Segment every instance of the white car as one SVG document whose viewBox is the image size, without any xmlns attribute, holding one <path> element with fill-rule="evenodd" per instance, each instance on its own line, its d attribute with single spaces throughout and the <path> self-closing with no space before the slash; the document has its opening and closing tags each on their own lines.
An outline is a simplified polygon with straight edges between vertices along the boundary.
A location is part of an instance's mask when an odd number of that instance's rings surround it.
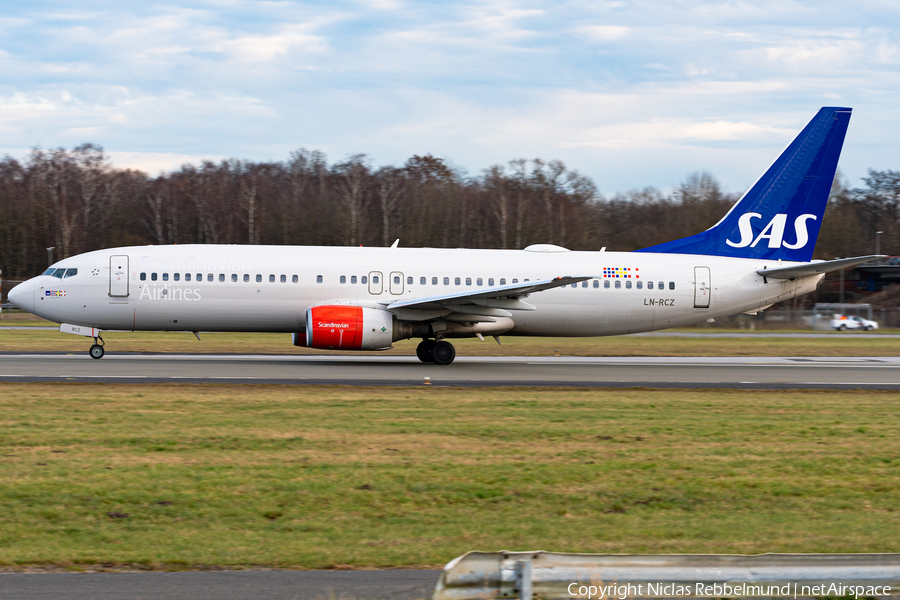
<svg viewBox="0 0 900 600">
<path fill-rule="evenodd" d="M 847 330 L 861 330 L 870 331 L 878 329 L 878 325 L 876 321 L 869 320 L 856 316 L 836 315 L 836 318 L 831 321 L 831 327 L 836 330 L 840 331 Z"/>
</svg>

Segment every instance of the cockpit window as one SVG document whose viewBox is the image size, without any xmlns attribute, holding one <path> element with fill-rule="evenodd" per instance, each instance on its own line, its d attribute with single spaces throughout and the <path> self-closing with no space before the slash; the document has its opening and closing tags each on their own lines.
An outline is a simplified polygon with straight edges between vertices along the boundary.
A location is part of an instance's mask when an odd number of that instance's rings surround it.
<svg viewBox="0 0 900 600">
<path fill-rule="evenodd" d="M 65 273 L 64 278 L 68 278 L 77 275 L 78 272 L 77 268 L 68 268 Z"/>
<path fill-rule="evenodd" d="M 52 274 L 53 277 L 60 278 L 60 280 L 64 276 L 66 269 L 62 268 L 56 268 Z"/>
<path fill-rule="evenodd" d="M 42 273 L 42 276 L 51 276 L 55 270 L 56 269 L 52 267 L 50 268 L 49 268 Z"/>
</svg>

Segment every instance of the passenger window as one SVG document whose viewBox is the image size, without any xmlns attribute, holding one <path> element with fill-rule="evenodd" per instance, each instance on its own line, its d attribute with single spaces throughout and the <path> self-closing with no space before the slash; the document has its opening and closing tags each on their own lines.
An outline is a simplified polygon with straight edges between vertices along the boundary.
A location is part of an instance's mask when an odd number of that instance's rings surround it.
<svg viewBox="0 0 900 600">
<path fill-rule="evenodd" d="M 341 274 L 339 281 L 341 284 L 345 284 L 346 282 L 346 276 L 342 275 Z"/>
<path fill-rule="evenodd" d="M 231 277 L 231 281 L 233 282 L 237 282 L 238 280 L 238 275 L 236 274 L 232 274 Z"/>
<path fill-rule="evenodd" d="M 426 285 L 426 281 L 427 281 L 426 277 L 420 277 L 420 285 Z"/>
<path fill-rule="evenodd" d="M 218 278 L 219 282 L 223 282 L 225 281 L 225 277 L 224 273 L 220 273 Z"/>
<path fill-rule="evenodd" d="M 243 277 L 243 281 L 246 282 L 250 282 L 250 275 L 248 274 L 244 274 Z"/>
<path fill-rule="evenodd" d="M 368 277 L 366 276 L 361 276 L 360 280 L 363 285 L 367 284 L 368 280 Z"/>
<path fill-rule="evenodd" d="M 500 285 L 506 285 L 506 280 L 505 278 L 501 278 L 500 281 Z"/>
<path fill-rule="evenodd" d="M 298 275 L 293 275 L 292 278 L 292 283 L 298 283 L 299 279 Z"/>
<path fill-rule="evenodd" d="M 257 283 L 262 282 L 262 276 L 261 274 L 257 274 L 255 279 Z"/>
<path fill-rule="evenodd" d="M 167 273 L 163 273 L 162 276 L 162 280 L 164 281 L 168 281 L 169 277 L 169 274 Z"/>
<path fill-rule="evenodd" d="M 196 276 L 196 281 L 200 282 L 201 280 L 202 282 L 203 276 L 202 278 L 202 273 L 197 273 Z"/>
<path fill-rule="evenodd" d="M 616 280 L 615 283 L 615 288 L 617 289 L 621 289 L 621 280 Z"/>
<path fill-rule="evenodd" d="M 517 278 L 513 278 L 512 281 L 513 285 L 514 284 L 518 283 L 518 279 Z"/>
<path fill-rule="evenodd" d="M 593 279 L 593 288 L 599 288 L 599 281 L 595 279 L 594 281 Z"/>
<path fill-rule="evenodd" d="M 459 277 L 455 277 L 454 280 L 454 285 L 458 285 L 457 286 L 461 285 L 461 278 Z"/>
<path fill-rule="evenodd" d="M 140 275 L 140 279 L 141 281 L 145 281 L 146 279 L 146 273 L 144 272 L 143 271 Z"/>
<path fill-rule="evenodd" d="M 446 286 L 450 284 L 450 280 L 449 277 L 444 277 L 443 280 L 443 284 Z"/>
<path fill-rule="evenodd" d="M 214 281 L 214 274 L 210 273 L 208 274 L 207 275 L 207 281 L 210 282 Z"/>
<path fill-rule="evenodd" d="M 413 284 L 413 278 L 412 276 L 408 276 L 407 279 L 407 284 L 409 285 Z"/>
<path fill-rule="evenodd" d="M 647 289 L 649 290 L 653 290 L 654 288 L 654 284 L 652 281 L 648 281 L 647 284 Z"/>
<path fill-rule="evenodd" d="M 185 276 L 185 281 L 188 282 L 192 280 L 192 274 L 190 273 L 186 273 Z"/>
<path fill-rule="evenodd" d="M 323 276 L 321 275 L 317 275 L 316 280 L 317 283 L 322 283 L 323 281 Z M 274 282 L 274 275 L 271 275 L 270 277 L 270 281 Z"/>
<path fill-rule="evenodd" d="M 577 287 L 577 283 L 572 283 L 570 287 L 575 288 Z"/>
<path fill-rule="evenodd" d="M 588 283 L 586 280 L 582 282 L 582 286 L 583 288 L 587 288 L 588 287 Z"/>
<path fill-rule="evenodd" d="M 432 285 L 438 285 L 438 278 L 436 277 L 432 277 Z"/>
<path fill-rule="evenodd" d="M 153 281 L 157 281 L 158 277 L 158 275 L 156 272 L 152 272 L 154 273 L 151 273 L 151 280 Z"/>
<path fill-rule="evenodd" d="M 285 274 L 281 274 L 280 277 L 280 281 L 281 283 L 285 283 L 287 282 L 287 278 Z"/>
<path fill-rule="evenodd" d="M 472 284 L 472 279 L 469 277 L 467 277 L 466 280 L 466 284 L 467 286 L 471 286 Z"/>
<path fill-rule="evenodd" d="M 610 281 L 608 280 L 604 280 L 604 285 L 602 286 L 606 289 L 609 289 L 610 287 Z"/>
<path fill-rule="evenodd" d="M 625 285 L 626 289 L 631 289 L 632 287 L 632 281 L 629 280 L 625 282 Z"/>
<path fill-rule="evenodd" d="M 180 279 L 180 273 L 174 273 L 173 276 L 173 280 L 175 281 L 179 281 Z"/>
<path fill-rule="evenodd" d="M 380 281 L 380 276 L 378 275 L 374 275 L 373 274 L 372 279 L 373 284 L 378 284 Z"/>
<path fill-rule="evenodd" d="M 638 289 L 642 289 L 643 287 L 643 282 L 639 280 L 636 283 L 636 288 Z"/>
<path fill-rule="evenodd" d="M 479 286 L 479 287 L 483 285 L 483 280 L 482 278 L 478 278 L 476 281 L 477 286 Z"/>
<path fill-rule="evenodd" d="M 660 290 L 664 290 L 665 288 L 665 282 L 660 281 L 659 283 L 658 281 L 658 289 Z"/>
<path fill-rule="evenodd" d="M 489 278 L 488 281 L 488 286 L 494 286 L 494 280 L 493 278 Z"/>
<path fill-rule="evenodd" d="M 270 283 L 274 283 L 275 281 L 275 276 L 274 274 L 270 274 L 269 277 L 269 281 Z M 321 283 L 321 278 L 322 276 L 321 275 L 317 277 L 317 282 Z"/>
<path fill-rule="evenodd" d="M 396 274 L 393 278 L 393 282 L 395 285 L 399 285 L 401 283 L 401 279 L 400 276 L 396 276 Z"/>
<path fill-rule="evenodd" d="M 351 276 L 351 280 L 350 278 L 351 284 L 356 284 L 357 282 L 357 276 Z"/>
<path fill-rule="evenodd" d="M 75 268 L 70 268 L 66 270 L 64 277 L 67 278 L 77 275 L 77 269 Z"/>
<path fill-rule="evenodd" d="M 674 290 L 675 288 L 675 282 L 669 282 L 669 290 Z"/>
</svg>

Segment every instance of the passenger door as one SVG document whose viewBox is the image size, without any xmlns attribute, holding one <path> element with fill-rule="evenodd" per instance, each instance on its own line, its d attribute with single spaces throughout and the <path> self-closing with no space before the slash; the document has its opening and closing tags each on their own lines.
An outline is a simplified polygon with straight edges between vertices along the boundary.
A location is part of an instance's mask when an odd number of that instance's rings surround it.
<svg viewBox="0 0 900 600">
<path fill-rule="evenodd" d="M 695 272 L 694 287 L 694 308 L 709 308 L 710 304 L 710 292 L 711 288 L 710 281 L 710 267 L 694 267 Z"/>
<path fill-rule="evenodd" d="M 112 255 L 110 259 L 109 284 L 109 291 L 108 295 L 111 297 L 129 297 L 129 257 L 126 255 Z"/>
</svg>

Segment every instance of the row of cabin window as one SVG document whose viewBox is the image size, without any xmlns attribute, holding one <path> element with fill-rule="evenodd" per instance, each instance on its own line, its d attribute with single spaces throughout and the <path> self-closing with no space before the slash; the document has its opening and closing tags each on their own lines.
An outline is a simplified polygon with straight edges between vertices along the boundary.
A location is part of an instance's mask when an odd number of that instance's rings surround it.
<svg viewBox="0 0 900 600">
<path fill-rule="evenodd" d="M 603 282 L 603 287 L 608 290 L 611 286 L 610 282 L 614 280 L 614 287 L 618 289 L 622 288 L 623 279 L 614 279 L 616 280 L 605 279 Z M 638 280 L 634 282 L 635 289 L 643 289 L 643 280 Z M 632 289 L 632 280 L 624 280 L 624 285 L 625 289 Z M 649 291 L 654 289 L 654 281 L 646 281 L 646 287 Z M 658 281 L 658 290 L 665 290 L 665 281 Z M 668 290 L 675 290 L 675 282 L 669 281 L 668 286 Z M 593 283 L 593 288 L 600 288 L 599 281 L 595 279 Z M 588 281 L 582 281 L 580 287 L 588 288 Z M 578 283 L 574 283 L 570 286 L 574 288 L 578 287 Z"/>
<path fill-rule="evenodd" d="M 172 273 L 172 281 L 181 281 L 181 273 Z M 192 273 L 184 273 L 184 280 L 187 282 L 192 281 Z M 268 277 L 268 281 L 271 283 L 276 283 L 276 275 L 271 273 Z M 208 273 L 206 281 L 214 282 L 215 278 L 214 273 Z M 150 281 L 158 281 L 158 274 L 154 272 L 150 274 Z M 218 282 L 226 282 L 226 276 L 221 272 L 218 276 Z M 162 281 L 169 281 L 169 273 L 163 272 L 161 276 Z M 255 281 L 260 284 L 263 281 L 263 277 L 260 273 L 255 276 Z M 231 274 L 230 278 L 232 282 L 238 282 L 239 278 L 238 274 Z M 281 273 L 279 280 L 282 284 L 287 282 L 287 276 Z M 140 275 L 140 281 L 147 281 L 147 273 L 143 271 Z M 198 282 L 203 281 L 203 273 L 197 273 L 195 280 Z M 243 282 L 251 282 L 249 273 L 242 276 Z M 299 279 L 298 275 L 293 275 L 291 279 L 291 283 L 298 283 Z"/>
<path fill-rule="evenodd" d="M 349 279 L 350 284 L 357 284 L 358 282 L 364 285 L 368 283 L 368 276 L 361 276 L 358 280 L 357 276 L 350 276 Z M 401 276 L 395 275 L 392 282 L 396 285 L 401 284 Z M 340 284 L 345 284 L 349 281 L 347 276 L 343 275 L 339 277 Z M 377 284 L 381 281 L 379 275 L 372 275 L 372 283 Z M 428 277 L 420 277 L 419 285 L 427 285 Z M 439 277 L 431 277 L 431 285 L 439 285 Z M 484 286 L 484 278 L 477 278 L 475 286 Z M 487 278 L 488 286 L 495 286 L 495 278 Z M 469 278 L 465 278 L 465 285 L 470 286 L 474 283 L 471 277 Z M 407 284 L 412 286 L 415 277 L 407 276 Z M 443 277 L 443 285 L 450 285 L 450 277 Z M 499 278 L 499 285 L 506 285 L 507 281 L 506 278 Z M 318 275 L 316 279 L 317 283 L 323 283 L 324 279 L 322 275 Z M 460 276 L 454 279 L 455 285 L 462 285 Z M 510 281 L 514 284 L 520 282 L 516 277 Z M 523 281 L 530 281 L 528 278 Z"/>
<path fill-rule="evenodd" d="M 610 281 L 614 281 L 614 287 L 618 289 L 622 288 L 622 279 L 613 280 L 605 279 L 602 286 L 608 290 L 611 286 Z M 638 279 L 635 283 L 636 289 L 643 289 L 643 281 Z M 393 283 L 398 286 L 401 282 L 401 277 L 396 275 L 393 278 Z M 361 284 L 368 284 L 368 276 L 361 276 L 359 280 Z M 625 280 L 625 289 L 632 289 L 632 280 Z M 647 281 L 647 290 L 654 290 L 654 281 Z M 466 277 L 464 285 L 471 286 L 473 281 L 471 277 Z M 431 285 L 438 285 L 439 277 L 431 277 Z M 661 280 L 658 284 L 658 290 L 665 290 L 665 282 Z M 339 280 L 342 285 L 347 283 L 347 276 L 341 275 Z M 373 284 L 379 284 L 379 275 L 372 275 Z M 357 276 L 350 276 L 350 284 L 357 284 Z M 420 277 L 420 285 L 427 285 L 427 277 Z M 450 285 L 450 277 L 443 277 L 443 285 Z M 483 278 L 477 278 L 475 284 L 479 287 L 483 285 Z M 600 288 L 599 280 L 593 279 L 593 288 Z M 494 287 L 494 278 L 488 278 L 488 287 Z M 407 284 L 412 285 L 414 280 L 413 276 L 407 276 Z M 461 278 L 457 277 L 453 279 L 456 286 L 461 285 Z M 668 290 L 675 290 L 675 282 L 669 282 Z M 316 277 L 317 283 L 323 283 L 324 279 L 322 275 Z M 506 278 L 499 278 L 499 285 L 506 285 Z M 580 287 L 589 288 L 588 281 L 582 281 Z M 518 279 L 514 277 L 511 281 L 512 285 L 518 283 Z M 577 283 L 572 283 L 571 288 L 579 287 Z M 524 279 L 526 283 L 530 279 Z"/>
</svg>

